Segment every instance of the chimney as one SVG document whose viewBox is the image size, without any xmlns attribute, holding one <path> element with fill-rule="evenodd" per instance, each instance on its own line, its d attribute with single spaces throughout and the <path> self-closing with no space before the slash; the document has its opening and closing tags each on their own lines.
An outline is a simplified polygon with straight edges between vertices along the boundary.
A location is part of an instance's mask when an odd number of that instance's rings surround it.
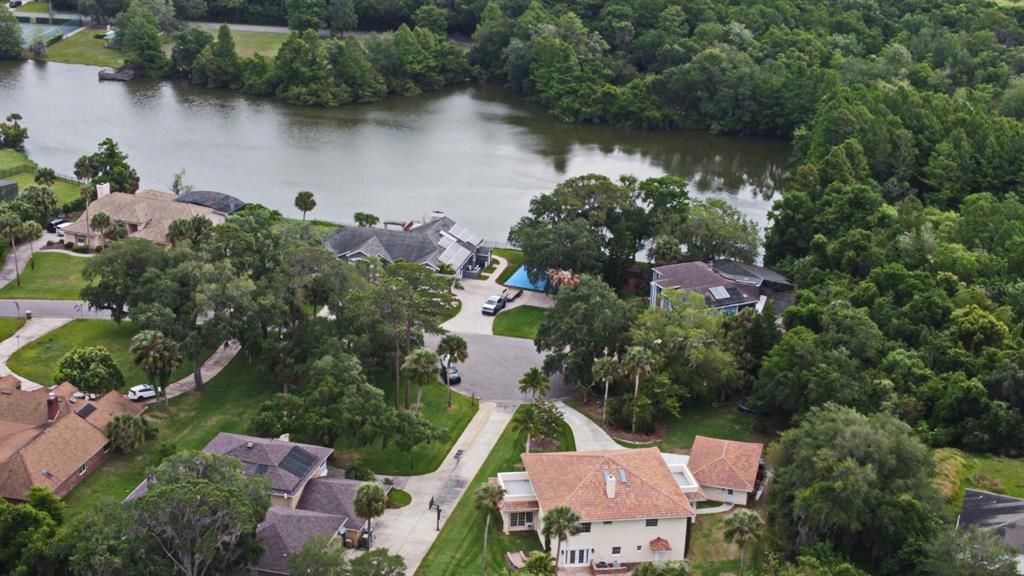
<svg viewBox="0 0 1024 576">
<path fill-rule="evenodd" d="M 606 494 L 607 498 L 611 499 L 615 498 L 616 488 L 616 481 L 614 475 L 610 471 L 606 470 L 602 472 L 603 474 L 605 482 Z"/>
<path fill-rule="evenodd" d="M 55 393 L 51 392 L 48 394 L 47 401 L 48 421 L 52 422 L 56 420 L 59 414 L 59 406 L 58 399 Z"/>
<path fill-rule="evenodd" d="M 433 210 L 430 214 L 429 221 L 434 221 L 442 219 L 446 216 L 445 212 L 441 210 Z"/>
<path fill-rule="evenodd" d="M 254 445 L 254 443 L 250 441 L 246 443 L 246 448 L 248 449 L 252 449 Z"/>
<path fill-rule="evenodd" d="M 109 195 L 111 193 L 110 184 L 108 183 L 101 183 L 96 185 L 97 199 L 99 199 Z"/>
</svg>

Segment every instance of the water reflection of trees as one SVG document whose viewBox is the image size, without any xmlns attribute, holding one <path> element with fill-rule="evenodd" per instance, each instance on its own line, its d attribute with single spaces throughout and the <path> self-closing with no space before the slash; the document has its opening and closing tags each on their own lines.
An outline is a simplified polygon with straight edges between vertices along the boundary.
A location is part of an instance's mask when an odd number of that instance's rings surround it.
<svg viewBox="0 0 1024 576">
<path fill-rule="evenodd" d="M 686 179 L 694 190 L 707 193 L 736 193 L 743 189 L 763 199 L 771 199 L 774 193 L 781 189 L 783 175 L 790 148 L 787 142 L 771 139 L 713 135 L 696 132 L 642 132 L 602 126 L 564 124 L 537 107 L 504 90 L 492 87 L 483 87 L 473 90 L 473 98 L 486 103 L 501 103 L 501 107 L 490 107 L 480 114 L 489 121 L 500 122 L 522 129 L 531 137 L 534 152 L 549 159 L 557 172 L 564 173 L 575 148 L 593 148 L 606 155 L 620 153 L 644 158 L 667 173 Z"/>
</svg>

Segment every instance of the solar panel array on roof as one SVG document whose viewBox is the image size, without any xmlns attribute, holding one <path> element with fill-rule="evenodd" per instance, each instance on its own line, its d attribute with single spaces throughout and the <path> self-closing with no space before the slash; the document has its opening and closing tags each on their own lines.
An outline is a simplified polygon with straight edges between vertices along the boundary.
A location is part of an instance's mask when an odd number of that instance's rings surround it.
<svg viewBox="0 0 1024 576">
<path fill-rule="evenodd" d="M 278 466 L 293 475 L 300 478 L 305 476 L 316 462 L 316 458 L 309 452 L 297 446 L 292 448 Z"/>
<path fill-rule="evenodd" d="M 446 249 L 456 242 L 456 239 L 446 234 L 442 234 L 442 235 L 438 243 L 442 249 Z"/>
<path fill-rule="evenodd" d="M 481 238 L 464 226 L 458 225 L 451 230 L 450 233 L 460 240 L 470 244 L 475 245 L 480 242 Z"/>
<path fill-rule="evenodd" d="M 441 263 L 456 267 L 460 266 L 470 254 L 469 250 L 456 243 L 454 243 L 446 249 L 438 258 Z"/>
<path fill-rule="evenodd" d="M 729 299 L 730 295 L 727 289 L 723 286 L 714 286 L 709 289 L 709 291 L 713 297 L 717 300 L 722 300 Z"/>
<path fill-rule="evenodd" d="M 87 404 L 75 413 L 83 418 L 86 418 L 96 410 L 95 405 L 91 404 Z"/>
</svg>

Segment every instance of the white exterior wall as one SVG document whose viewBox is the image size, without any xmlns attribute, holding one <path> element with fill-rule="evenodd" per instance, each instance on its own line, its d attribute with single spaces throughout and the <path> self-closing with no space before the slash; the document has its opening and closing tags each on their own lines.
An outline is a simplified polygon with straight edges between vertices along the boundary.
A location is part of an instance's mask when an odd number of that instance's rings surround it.
<svg viewBox="0 0 1024 576">
<path fill-rule="evenodd" d="M 744 506 L 747 505 L 749 493 L 738 490 L 733 490 L 731 496 L 726 489 L 707 486 L 703 486 L 702 490 L 709 500 L 713 501 L 731 503 Z"/>
<path fill-rule="evenodd" d="M 687 518 L 660 518 L 657 527 L 646 527 L 646 519 L 617 521 L 610 524 L 599 522 L 591 522 L 591 533 L 581 533 L 568 539 L 562 543 L 562 556 L 559 560 L 560 567 L 566 565 L 569 550 L 582 549 L 591 549 L 590 560 L 594 562 L 604 561 L 610 563 L 617 561 L 621 563 L 657 562 L 669 560 L 683 560 L 687 529 Z M 659 537 L 668 540 L 673 550 L 657 554 L 649 549 L 649 542 Z M 620 555 L 612 555 L 612 547 L 621 547 Z M 552 540 L 551 545 L 553 554 L 558 544 Z M 543 528 L 538 526 L 538 534 Z"/>
</svg>

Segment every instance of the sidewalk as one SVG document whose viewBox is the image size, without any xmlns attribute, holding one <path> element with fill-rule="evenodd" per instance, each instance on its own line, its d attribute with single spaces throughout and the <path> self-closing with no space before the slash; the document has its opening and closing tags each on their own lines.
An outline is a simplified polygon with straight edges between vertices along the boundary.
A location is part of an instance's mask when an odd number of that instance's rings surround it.
<svg viewBox="0 0 1024 576">
<path fill-rule="evenodd" d="M 203 364 L 200 370 L 204 384 L 208 382 L 226 367 L 242 348 L 238 340 L 232 340 L 227 347 L 221 345 Z M 187 376 L 168 385 L 166 392 L 168 400 L 194 389 L 194 377 L 191 373 Z"/>
<path fill-rule="evenodd" d="M 71 318 L 35 318 L 27 322 L 13 335 L 0 343 L 0 376 L 14 373 L 7 367 L 7 361 L 17 350 L 50 332 L 70 322 Z M 53 383 L 42 384 L 33 382 L 15 374 L 21 381 L 22 390 L 31 390 L 50 385 Z"/>
<path fill-rule="evenodd" d="M 563 412 L 566 423 L 570 426 L 574 436 L 577 451 L 621 450 L 625 448 L 614 441 L 604 430 L 585 415 L 560 401 L 556 401 L 556 405 Z"/>
<path fill-rule="evenodd" d="M 425 475 L 410 477 L 403 489 L 413 496 L 413 502 L 404 508 L 386 511 L 380 519 L 374 521 L 374 547 L 387 548 L 390 553 L 400 555 L 405 559 L 408 574 L 415 573 L 424 557 L 436 539 L 438 533 L 436 529 L 437 513 L 427 508 L 432 497 L 442 508 L 440 522 L 442 527 L 466 490 L 473 488 L 470 484 L 511 419 L 515 406 L 504 404 L 500 405 L 493 402 L 482 402 L 478 411 L 438 470 Z M 462 454 L 459 460 L 455 460 L 455 454 L 461 450 Z"/>
<path fill-rule="evenodd" d="M 46 238 L 44 233 L 44 237 L 32 242 L 30 247 L 29 243 L 18 244 L 16 250 L 9 253 L 5 262 L 0 270 L 0 288 L 16 280 L 17 276 L 15 268 L 15 254 L 17 257 L 17 269 L 22 272 L 29 261 L 33 251 L 38 252 L 45 244 Z"/>
</svg>

